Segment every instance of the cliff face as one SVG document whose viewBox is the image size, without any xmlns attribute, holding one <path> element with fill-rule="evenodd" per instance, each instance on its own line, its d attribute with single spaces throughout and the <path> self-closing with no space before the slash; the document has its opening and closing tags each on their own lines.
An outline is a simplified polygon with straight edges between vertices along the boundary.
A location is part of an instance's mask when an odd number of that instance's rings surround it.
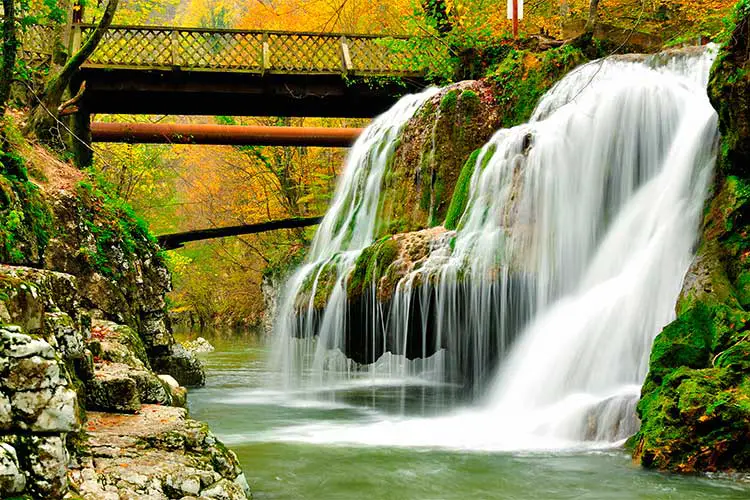
<svg viewBox="0 0 750 500">
<path fill-rule="evenodd" d="M 164 294 L 170 289 L 170 277 L 159 249 L 146 227 L 123 202 L 106 194 L 88 176 L 14 136 L 11 153 L 5 157 L 0 175 L 0 497 L 29 495 L 33 498 L 61 498 L 74 492 L 84 498 L 168 498 L 188 496 L 237 499 L 246 498 L 249 490 L 235 455 L 217 440 L 205 424 L 187 419 L 185 385 L 202 385 L 205 379 L 199 361 L 174 341 L 165 310 Z"/>
<path fill-rule="evenodd" d="M 171 289 L 171 280 L 160 250 L 143 221 L 139 220 L 127 205 L 103 191 L 88 176 L 56 159 L 40 147 L 32 147 L 17 137 L 15 148 L 20 165 L 13 172 L 5 171 L 0 180 L 0 262 L 62 272 L 76 277 L 83 308 L 95 317 L 130 326 L 142 338 L 150 359 L 162 372 L 171 374 L 183 385 L 202 385 L 204 378 L 199 364 L 174 341 L 165 308 L 165 293 Z"/>
<path fill-rule="evenodd" d="M 707 208 L 697 255 L 686 277 L 677 308 L 678 318 L 663 330 L 655 340 L 650 361 L 650 371 L 643 387 L 638 412 L 642 422 L 641 429 L 631 441 L 634 447 L 634 458 L 644 466 L 679 471 L 750 470 L 750 335 L 750 237 L 750 170 L 750 67 L 748 47 L 750 40 L 750 4 L 744 0 L 737 5 L 734 15 L 735 26 L 728 41 L 722 48 L 714 65 L 709 86 L 709 97 L 719 116 L 719 125 L 722 136 L 721 154 L 710 200 Z"/>
</svg>

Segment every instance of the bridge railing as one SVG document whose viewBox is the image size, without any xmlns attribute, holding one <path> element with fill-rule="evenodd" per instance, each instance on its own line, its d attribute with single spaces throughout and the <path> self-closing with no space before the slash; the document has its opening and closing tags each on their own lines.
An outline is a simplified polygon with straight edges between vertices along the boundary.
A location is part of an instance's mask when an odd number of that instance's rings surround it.
<svg viewBox="0 0 750 500">
<path fill-rule="evenodd" d="M 242 72 L 292 74 L 352 74 L 368 76 L 397 76 L 420 75 L 437 70 L 437 65 L 446 60 L 439 43 L 409 43 L 409 37 L 332 33 L 308 33 L 298 32 L 132 26 L 113 26 L 108 29 L 96 50 L 86 62 L 87 66 L 118 68 L 157 69 L 179 69 L 199 71 Z M 95 28 L 90 25 L 78 25 L 73 28 L 80 31 L 73 39 L 85 40 Z M 398 44 L 403 48 L 393 50 Z"/>
<path fill-rule="evenodd" d="M 27 27 L 20 37 L 21 46 L 20 50 L 21 56 L 26 62 L 34 66 L 50 62 L 53 52 L 53 45 L 55 38 L 55 28 L 45 25 L 32 25 Z"/>
</svg>

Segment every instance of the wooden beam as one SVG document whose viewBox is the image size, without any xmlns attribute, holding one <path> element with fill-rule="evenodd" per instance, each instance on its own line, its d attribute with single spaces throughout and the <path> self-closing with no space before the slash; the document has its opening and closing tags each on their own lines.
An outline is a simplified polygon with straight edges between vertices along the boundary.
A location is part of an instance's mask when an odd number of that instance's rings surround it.
<svg viewBox="0 0 750 500">
<path fill-rule="evenodd" d="M 100 142 L 170 144 L 254 145 L 281 146 L 349 147 L 362 132 L 362 128 L 300 127 L 245 126 L 234 126 L 206 124 L 116 123 L 94 122 L 91 127 L 93 142 Z"/>
<path fill-rule="evenodd" d="M 322 215 L 317 217 L 299 218 L 291 218 L 260 223 L 197 230 L 168 234 L 157 236 L 157 239 L 161 247 L 166 250 L 170 250 L 183 247 L 188 242 L 225 237 L 243 235 L 282 229 L 289 229 L 305 227 L 319 224 L 323 219 Z"/>
</svg>

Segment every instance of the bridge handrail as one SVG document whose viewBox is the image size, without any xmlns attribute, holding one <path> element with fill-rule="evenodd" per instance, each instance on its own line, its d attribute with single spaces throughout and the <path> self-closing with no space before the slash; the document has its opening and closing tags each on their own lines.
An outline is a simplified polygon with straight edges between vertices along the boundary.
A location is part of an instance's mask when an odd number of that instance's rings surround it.
<svg viewBox="0 0 750 500">
<path fill-rule="evenodd" d="M 318 36 L 325 37 L 329 36 L 336 37 L 350 37 L 380 39 L 401 39 L 406 40 L 415 38 L 414 36 L 406 34 L 362 33 L 300 31 L 284 30 L 248 29 L 226 28 L 179 27 L 174 26 L 154 25 L 127 25 L 121 24 L 117 25 L 113 24 L 107 29 L 114 30 L 118 29 L 135 30 L 154 30 L 211 33 L 255 34 L 293 35 Z M 97 25 L 88 23 L 79 23 L 72 26 L 88 29 L 93 29 Z"/>
</svg>

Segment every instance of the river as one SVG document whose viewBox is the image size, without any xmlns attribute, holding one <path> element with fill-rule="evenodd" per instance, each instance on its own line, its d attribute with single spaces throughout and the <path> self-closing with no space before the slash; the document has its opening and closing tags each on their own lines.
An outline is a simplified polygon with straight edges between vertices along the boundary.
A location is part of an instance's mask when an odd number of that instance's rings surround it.
<svg viewBox="0 0 750 500">
<path fill-rule="evenodd" d="M 192 417 L 209 423 L 214 432 L 238 455 L 256 499 L 362 499 L 366 500 L 459 499 L 750 499 L 750 482 L 697 476 L 680 476 L 647 471 L 633 464 L 626 450 L 616 449 L 581 452 L 502 453 L 403 447 L 334 445 L 321 442 L 302 442 L 300 429 L 336 428 L 342 424 L 364 425 L 403 414 L 432 414 L 444 409 L 450 387 L 406 386 L 353 386 L 316 394 L 291 394 L 268 389 L 272 375 L 266 365 L 269 349 L 250 340 L 211 340 L 217 348 L 213 353 L 201 355 L 207 370 L 207 386 L 189 391 L 189 407 Z"/>
</svg>

